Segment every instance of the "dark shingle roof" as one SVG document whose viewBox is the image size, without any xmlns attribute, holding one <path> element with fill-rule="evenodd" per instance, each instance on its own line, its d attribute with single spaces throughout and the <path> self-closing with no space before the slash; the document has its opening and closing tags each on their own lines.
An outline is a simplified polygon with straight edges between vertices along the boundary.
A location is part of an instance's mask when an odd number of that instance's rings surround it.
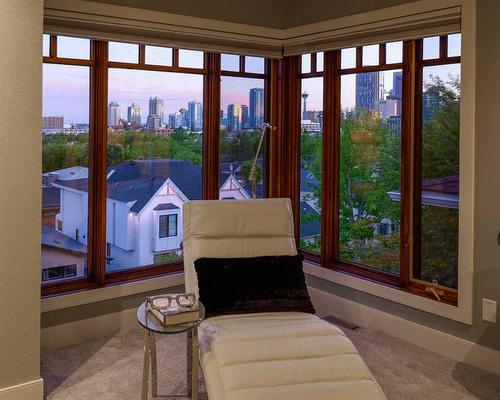
<svg viewBox="0 0 500 400">
<path fill-rule="evenodd" d="M 300 204 L 300 214 L 301 218 L 300 229 L 300 236 L 305 237 L 316 236 L 321 234 L 321 225 L 319 219 L 319 213 L 306 202 L 302 201 Z M 303 218 L 306 221 L 302 222 Z"/>
<path fill-rule="evenodd" d="M 163 204 L 159 204 L 153 209 L 157 211 L 163 210 L 166 210 L 179 209 L 179 207 L 171 203 L 161 203 Z"/>
<path fill-rule="evenodd" d="M 442 193 L 457 195 L 459 194 L 459 175 L 453 175 L 439 178 L 431 179 L 426 179 L 422 181 L 422 190 L 427 191 Z"/>
<path fill-rule="evenodd" d="M 124 202 L 136 202 L 130 209 L 134 212 L 140 212 L 143 208 L 165 182 L 169 178 L 189 200 L 199 200 L 202 196 L 201 186 L 202 172 L 200 167 L 184 160 L 133 160 L 122 162 L 109 170 L 110 174 L 107 183 L 107 197 Z M 88 188 L 88 179 L 77 179 L 66 181 L 57 181 L 57 184 L 87 192 Z M 229 174 L 221 172 L 220 177 L 220 186 L 228 179 Z"/>
<path fill-rule="evenodd" d="M 301 192 L 314 192 L 319 185 L 320 185 L 320 181 L 314 176 L 312 172 L 309 171 L 304 168 L 301 168 L 300 173 L 300 188 Z"/>
</svg>

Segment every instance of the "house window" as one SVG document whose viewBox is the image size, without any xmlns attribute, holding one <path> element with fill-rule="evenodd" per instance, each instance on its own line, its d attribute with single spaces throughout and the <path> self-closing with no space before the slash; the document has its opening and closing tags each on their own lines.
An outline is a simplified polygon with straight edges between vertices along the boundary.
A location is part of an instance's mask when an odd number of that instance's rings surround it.
<svg viewBox="0 0 500 400">
<path fill-rule="evenodd" d="M 231 103 L 239 102 L 247 107 L 246 119 L 238 124 L 237 140 L 224 140 L 220 147 L 220 100 L 220 54 L 167 47 L 44 35 L 43 150 L 43 184 L 42 269 L 58 256 L 61 265 L 75 264 L 82 267 L 83 275 L 63 286 L 54 278 L 42 288 L 43 295 L 53 295 L 69 290 L 77 290 L 181 270 L 182 245 L 174 241 L 159 244 L 154 250 L 146 251 L 139 246 L 154 239 L 155 205 L 162 210 L 177 210 L 184 201 L 218 198 L 221 186 L 226 183 L 227 197 L 251 198 L 251 189 L 248 185 L 248 163 L 253 159 L 259 134 L 249 127 L 263 125 L 268 61 L 260 57 L 234 56 L 238 61 L 236 75 L 243 83 L 237 87 L 238 93 L 244 93 L 248 101 L 240 101 L 238 96 L 231 95 Z M 174 211 L 167 221 L 160 220 L 161 237 L 179 236 L 179 213 Z M 265 160 L 261 150 L 257 170 L 257 190 L 261 198 L 265 192 Z M 218 159 L 221 154 L 232 161 L 232 166 L 223 171 L 218 162 L 204 162 Z M 254 89 L 252 107 L 250 103 L 250 89 Z M 110 253 L 109 243 L 113 243 L 113 258 Z"/>
<path fill-rule="evenodd" d="M 299 233 L 299 248 L 304 251 L 319 254 L 321 247 L 321 212 L 322 172 L 323 132 L 323 59 L 317 56 L 324 53 L 312 53 L 301 57 L 302 66 L 300 98 L 301 105 L 300 112 L 300 180 Z"/>
<path fill-rule="evenodd" d="M 159 238 L 172 237 L 177 236 L 178 232 L 178 214 L 168 214 L 166 215 L 159 215 Z"/>
<path fill-rule="evenodd" d="M 219 198 L 245 199 L 265 196 L 265 170 L 264 155 L 265 142 L 259 147 L 263 127 L 266 120 L 265 71 L 264 58 L 237 56 L 222 54 L 223 63 L 221 72 L 220 123 L 220 166 L 220 189 Z M 254 162 L 257 152 L 259 151 L 255 165 Z"/>
<path fill-rule="evenodd" d="M 303 182 L 316 173 L 316 178 L 326 174 L 334 179 L 318 179 L 316 199 L 321 206 L 321 226 L 329 234 L 318 247 L 311 237 L 300 230 L 299 247 L 307 254 L 312 248 L 319 253 L 311 258 L 333 269 L 403 288 L 407 291 L 451 304 L 457 304 L 458 270 L 459 163 L 460 123 L 460 33 L 401 42 L 384 43 L 328 52 L 324 54 L 325 64 L 323 78 L 328 80 L 324 87 L 326 103 L 322 104 L 325 126 L 320 137 L 329 144 L 312 146 L 313 139 L 301 130 L 300 199 L 296 208 L 302 226 L 309 209 L 303 202 Z M 302 82 L 301 99 L 303 104 L 298 113 L 303 121 L 305 104 L 309 104 L 313 90 L 308 88 L 315 77 L 315 56 L 307 56 L 300 77 Z M 313 168 L 307 160 L 313 153 L 328 160 Z M 432 293 L 431 286 L 439 286 L 440 298 Z"/>
<path fill-rule="evenodd" d="M 77 274 L 77 267 L 75 263 L 71 265 L 66 265 L 42 269 L 42 280 L 43 282 L 47 281 L 51 281 L 66 278 L 75 277 Z"/>
<path fill-rule="evenodd" d="M 57 40 L 44 35 L 45 55 L 43 69 L 43 112 L 41 136 L 42 140 L 42 183 L 41 268 L 43 272 L 42 281 L 55 283 L 62 278 L 76 277 L 76 268 L 72 269 L 66 265 L 83 265 L 87 258 L 87 246 L 80 242 L 80 235 L 87 231 L 87 211 L 88 195 L 79 187 L 88 179 L 89 141 L 90 74 L 91 66 L 89 46 L 90 40 L 61 37 Z M 54 262 L 60 266 L 54 266 Z"/>
</svg>

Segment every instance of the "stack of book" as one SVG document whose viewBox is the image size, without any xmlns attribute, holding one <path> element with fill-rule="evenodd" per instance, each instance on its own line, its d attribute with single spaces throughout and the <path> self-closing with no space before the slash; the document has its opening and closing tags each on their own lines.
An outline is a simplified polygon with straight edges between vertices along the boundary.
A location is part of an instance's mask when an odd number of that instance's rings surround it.
<svg viewBox="0 0 500 400">
<path fill-rule="evenodd" d="M 146 302 L 147 306 L 147 311 L 151 313 L 155 317 L 165 326 L 172 325 L 186 324 L 187 323 L 199 320 L 200 316 L 199 308 L 197 303 L 191 306 L 180 306 L 175 302 L 171 302 L 165 297 L 157 296 L 153 298 L 149 298 Z"/>
</svg>

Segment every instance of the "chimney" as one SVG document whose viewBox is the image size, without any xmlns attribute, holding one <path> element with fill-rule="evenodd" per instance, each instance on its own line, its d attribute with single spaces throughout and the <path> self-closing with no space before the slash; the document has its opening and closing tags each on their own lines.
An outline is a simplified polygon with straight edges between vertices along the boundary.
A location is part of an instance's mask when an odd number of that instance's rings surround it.
<svg viewBox="0 0 500 400">
<path fill-rule="evenodd" d="M 47 180 L 48 186 L 52 186 L 52 184 L 56 182 L 58 180 L 59 174 L 54 172 L 49 172 L 48 177 L 48 182 Z"/>
</svg>

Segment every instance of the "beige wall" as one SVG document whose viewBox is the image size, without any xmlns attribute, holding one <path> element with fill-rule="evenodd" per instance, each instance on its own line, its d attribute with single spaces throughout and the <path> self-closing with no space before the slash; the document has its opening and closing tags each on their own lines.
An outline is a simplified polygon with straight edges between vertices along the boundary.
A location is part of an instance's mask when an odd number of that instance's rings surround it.
<svg viewBox="0 0 500 400">
<path fill-rule="evenodd" d="M 15 398 L 13 394 L 2 393 L 3 388 L 39 379 L 40 313 L 40 254 L 41 148 L 41 58 L 42 0 L 17 0 L 13 1 L 0 1 L 0 105 L 3 117 L 0 126 L 0 315 L 0 398 Z"/>
</svg>

